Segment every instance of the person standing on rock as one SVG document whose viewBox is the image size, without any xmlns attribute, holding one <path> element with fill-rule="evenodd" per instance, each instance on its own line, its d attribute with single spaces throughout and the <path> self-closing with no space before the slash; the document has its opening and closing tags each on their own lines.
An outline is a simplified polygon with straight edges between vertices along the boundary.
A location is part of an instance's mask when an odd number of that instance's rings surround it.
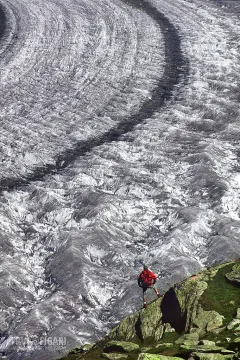
<svg viewBox="0 0 240 360">
<path fill-rule="evenodd" d="M 146 265 L 143 266 L 143 271 L 139 274 L 138 279 L 138 284 L 143 290 L 143 307 L 145 308 L 147 307 L 147 303 L 146 294 L 147 289 L 152 288 L 156 293 L 158 297 L 161 297 L 160 293 L 159 293 L 157 288 L 156 288 L 155 284 L 157 280 L 157 276 L 151 271 L 150 271 Z"/>
</svg>

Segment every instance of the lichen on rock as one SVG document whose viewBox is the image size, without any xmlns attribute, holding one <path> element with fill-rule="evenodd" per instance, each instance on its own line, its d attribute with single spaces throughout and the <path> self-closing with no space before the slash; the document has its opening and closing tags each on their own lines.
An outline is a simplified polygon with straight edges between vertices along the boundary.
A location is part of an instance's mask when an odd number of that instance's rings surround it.
<svg viewBox="0 0 240 360">
<path fill-rule="evenodd" d="M 240 325 L 240 319 L 234 319 L 227 325 L 227 329 L 230 330 L 234 329 L 235 328 L 239 325 Z"/>
<path fill-rule="evenodd" d="M 198 316 L 194 319 L 193 325 L 197 326 L 201 335 L 205 334 L 207 332 L 211 332 L 216 329 L 221 327 L 223 324 L 223 319 L 224 317 L 217 312 L 213 310 L 211 311 L 201 311 Z"/>
<path fill-rule="evenodd" d="M 143 354 L 143 353 L 139 355 L 138 360 L 182 360 L 182 358 L 176 357 L 166 356 L 162 355 L 148 354 Z"/>
<path fill-rule="evenodd" d="M 229 281 L 240 285 L 240 263 L 238 263 L 234 265 L 231 272 L 226 274 L 226 277 Z"/>
<path fill-rule="evenodd" d="M 230 357 L 226 357 L 225 355 L 217 353 L 204 353 L 196 352 L 198 353 L 193 353 L 192 356 L 195 360 L 226 360 Z"/>
<path fill-rule="evenodd" d="M 139 350 L 139 345 L 135 343 L 124 341 L 116 341 L 112 340 L 114 341 L 110 341 L 105 345 L 104 350 L 105 353 L 115 352 L 124 353 L 129 353 L 136 350 Z"/>
<path fill-rule="evenodd" d="M 201 296 L 207 287 L 208 286 L 207 282 L 201 279 L 200 277 L 195 280 L 188 279 L 180 285 L 182 286 L 175 286 L 174 290 L 181 309 L 181 313 L 185 315 L 185 331 L 189 330 L 192 326 L 194 320 L 198 314 L 200 309 L 199 300 Z"/>
<path fill-rule="evenodd" d="M 155 339 L 156 341 L 161 339 L 164 332 L 164 326 L 161 321 L 162 319 L 161 302 L 161 298 L 148 305 L 147 309 L 142 309 L 133 315 L 128 317 L 122 321 L 119 325 L 110 332 L 108 336 L 109 339 L 130 340 L 138 340 L 143 341 L 149 338 Z"/>
<path fill-rule="evenodd" d="M 240 319 L 240 308 L 238 308 L 237 311 L 236 315 L 236 319 Z"/>
<path fill-rule="evenodd" d="M 240 359 L 239 352 L 235 349 L 240 347 L 240 305 L 240 287 L 238 283 L 227 279 L 226 274 L 235 280 L 239 269 L 238 264 L 232 262 L 205 270 L 171 287 L 162 298 L 150 303 L 146 309 L 141 309 L 126 318 L 90 350 L 82 354 L 78 353 L 62 360 L 80 359 L 89 360 L 97 360 L 101 358 L 109 360 L 178 360 L 182 359 L 193 360 L 231 360 Z"/>
<path fill-rule="evenodd" d="M 102 353 L 101 356 L 101 358 L 109 360 L 125 360 L 129 357 L 128 356 L 127 354 L 119 353 Z"/>
</svg>

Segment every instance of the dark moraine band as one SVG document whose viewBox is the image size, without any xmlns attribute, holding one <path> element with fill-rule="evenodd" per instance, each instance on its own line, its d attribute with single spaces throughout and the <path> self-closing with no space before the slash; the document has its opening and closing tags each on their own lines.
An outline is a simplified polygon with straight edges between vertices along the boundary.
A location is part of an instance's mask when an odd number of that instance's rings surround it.
<svg viewBox="0 0 240 360">
<path fill-rule="evenodd" d="M 5 31 L 6 25 L 6 16 L 4 11 L 1 5 L 0 6 L 0 41 Z"/>
<path fill-rule="evenodd" d="M 138 1 L 136 0 L 120 0 L 128 5 L 139 9 L 151 17 L 158 25 L 163 33 L 165 49 L 165 67 L 163 75 L 159 80 L 155 88 L 152 92 L 151 99 L 145 100 L 137 113 L 122 119 L 112 128 L 100 136 L 91 138 L 87 140 L 77 142 L 73 148 L 65 150 L 57 156 L 55 164 L 46 164 L 45 166 L 37 167 L 28 175 L 23 178 L 3 178 L 0 182 L 0 194 L 4 191 L 10 191 L 23 186 L 27 186 L 29 183 L 40 180 L 45 176 L 57 173 L 91 150 L 98 146 L 118 140 L 123 135 L 133 130 L 136 125 L 141 123 L 148 118 L 149 118 L 164 105 L 166 101 L 170 100 L 175 85 L 179 83 L 181 79 L 185 79 L 188 73 L 188 62 L 184 57 L 181 50 L 181 42 L 177 31 L 173 24 L 159 11 L 150 3 L 145 0 Z"/>
</svg>

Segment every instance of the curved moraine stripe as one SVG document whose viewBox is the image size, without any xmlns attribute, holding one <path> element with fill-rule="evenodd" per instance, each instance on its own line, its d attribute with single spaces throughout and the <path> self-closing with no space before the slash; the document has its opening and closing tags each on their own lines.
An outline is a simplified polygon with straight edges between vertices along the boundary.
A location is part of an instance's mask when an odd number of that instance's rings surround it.
<svg viewBox="0 0 240 360">
<path fill-rule="evenodd" d="M 40 123 L 43 121 L 42 127 L 46 127 L 42 136 L 47 138 L 46 142 L 41 145 L 45 146 L 47 151 L 49 146 L 51 151 L 51 146 L 48 142 L 54 143 L 57 140 L 60 144 L 59 153 L 55 153 L 53 161 L 47 161 L 40 155 L 44 148 L 39 148 L 36 161 L 40 161 L 44 164 L 32 168 L 31 163 L 34 157 L 26 143 L 24 145 L 20 139 L 12 138 L 15 148 L 17 152 L 22 151 L 21 146 L 28 154 L 23 154 L 23 158 L 20 163 L 24 169 L 19 169 L 15 162 L 18 157 L 13 148 L 12 157 L 9 161 L 14 163 L 11 168 L 7 160 L 3 157 L 2 161 L 9 167 L 9 171 L 19 172 L 19 176 L 7 176 L 5 171 L 2 172 L 4 175 L 0 181 L 0 191 L 15 189 L 21 186 L 27 185 L 32 181 L 38 180 L 49 174 L 55 173 L 69 165 L 79 157 L 84 155 L 92 149 L 105 143 L 118 140 L 122 135 L 127 133 L 132 130 L 135 126 L 151 116 L 164 105 L 164 102 L 170 99 L 174 87 L 187 73 L 187 64 L 182 55 L 180 47 L 180 40 L 176 30 L 166 17 L 147 1 L 142 1 L 140 6 L 138 1 L 133 0 L 123 2 L 148 14 L 146 20 L 152 19 L 162 32 L 163 38 L 156 39 L 156 42 L 164 41 L 158 45 L 155 43 L 156 51 L 158 46 L 161 51 L 159 55 L 159 62 L 165 61 L 165 64 L 158 74 L 157 69 L 158 64 L 152 64 L 156 66 L 156 72 L 153 76 L 154 87 L 151 83 L 150 91 L 147 87 L 142 91 L 147 91 L 148 95 L 146 99 L 139 97 L 135 93 L 136 98 L 135 102 L 139 100 L 140 106 L 137 112 L 132 111 L 126 112 L 126 115 L 122 116 L 118 114 L 113 116 L 115 117 L 114 126 L 110 126 L 106 131 L 96 135 L 93 130 L 91 135 L 84 140 L 78 141 L 74 144 L 66 146 L 67 137 L 61 147 L 61 139 L 58 140 L 54 132 L 51 137 L 51 123 L 48 130 L 46 121 L 52 122 L 57 128 L 59 120 L 62 123 L 65 119 L 65 111 L 73 112 L 64 104 L 60 115 L 49 114 L 49 108 L 53 107 L 57 108 L 57 104 L 55 104 L 49 98 L 44 105 L 44 118 L 39 117 Z M 28 104 L 28 99 L 20 98 L 19 109 L 22 123 L 17 122 L 16 126 L 20 126 L 28 138 L 30 147 L 34 152 L 37 145 L 35 142 L 42 139 L 38 137 L 37 118 L 34 124 L 29 123 L 30 128 L 27 128 L 24 123 L 28 120 L 29 112 L 32 112 Z M 64 99 L 73 107 L 84 107 L 85 99 L 80 100 L 76 103 L 76 99 L 70 97 L 71 93 Z M 103 112 L 105 117 L 112 115 L 108 110 L 108 104 L 104 104 L 99 112 L 98 118 L 95 120 L 101 127 L 101 115 Z M 45 85 L 51 89 L 48 93 L 49 97 L 53 96 L 55 90 L 49 78 Z M 118 86 L 113 82 L 117 80 L 108 78 L 107 69 L 104 81 L 111 81 L 110 87 Z M 96 108 L 98 104 L 96 99 L 91 110 L 92 116 L 96 118 Z M 69 68 L 69 73 L 65 70 L 63 77 L 73 76 L 73 69 Z M 90 53 L 87 46 L 86 50 L 87 56 L 83 51 L 82 56 L 88 57 L 97 55 Z M 99 63 L 99 67 L 103 66 L 102 61 L 109 61 L 107 58 L 101 59 L 95 58 Z M 71 44 L 67 38 L 66 45 L 63 41 L 62 47 L 67 49 Z M 72 119 L 75 128 L 83 125 L 82 129 L 84 133 L 84 124 L 79 124 Z M 36 92 L 40 83 L 35 82 L 32 92 Z M 88 75 L 92 78 L 91 82 L 96 82 L 94 76 L 99 77 L 95 73 Z M 64 130 L 70 132 L 69 137 L 71 140 L 71 131 L 68 127 Z M 38 106 L 32 98 L 32 106 Z M 34 68 L 34 64 L 32 70 L 38 67 L 37 59 Z M 88 6 L 85 9 L 88 21 Z M 138 40 L 140 47 L 142 41 L 145 41 L 143 36 L 143 40 Z M 58 49 L 59 56 L 61 56 L 62 49 Z M 31 85 L 28 94 L 31 98 Z M 58 83 L 62 81 L 59 73 Z M 14 129 L 20 135 L 20 129 Z M 63 16 L 68 11 L 64 8 Z M 161 46 L 165 47 L 163 55 Z M 139 71 L 137 67 L 131 71 Z M 127 109 L 132 104 L 126 104 Z M 63 19 L 63 24 L 67 27 L 64 23 L 67 18 Z M 42 56 L 49 56 L 47 52 Z M 140 56 L 136 52 L 133 56 Z M 101 83 L 98 90 L 101 92 Z M 11 153 L 7 147 L 6 152 Z M 127 89 L 123 88 L 123 94 Z M 39 102 L 42 102 L 42 98 L 39 98 Z M 57 118 L 55 123 L 54 115 Z M 42 128 L 38 132 L 42 133 Z M 116 47 L 115 52 L 119 51 Z M 68 67 L 72 66 L 69 62 Z M 114 63 L 114 59 L 110 60 Z M 141 76 L 140 72 L 137 76 Z M 85 82 L 89 82 L 88 78 Z M 141 80 L 137 79 L 138 83 Z M 7 145 L 12 147 L 12 144 Z"/>
<path fill-rule="evenodd" d="M 4 33 L 5 29 L 6 18 L 5 13 L 2 7 L 0 5 L 0 41 Z"/>
</svg>

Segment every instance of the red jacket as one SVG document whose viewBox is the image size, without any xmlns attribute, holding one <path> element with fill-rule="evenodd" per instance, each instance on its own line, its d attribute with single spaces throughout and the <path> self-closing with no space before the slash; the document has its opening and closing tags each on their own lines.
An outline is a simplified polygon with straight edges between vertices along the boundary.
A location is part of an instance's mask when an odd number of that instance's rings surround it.
<svg viewBox="0 0 240 360">
<path fill-rule="evenodd" d="M 153 285 L 156 281 L 157 280 L 157 276 L 151 271 L 149 269 L 147 270 L 143 270 L 138 277 L 138 282 L 139 286 L 144 287 L 149 287 Z"/>
</svg>

